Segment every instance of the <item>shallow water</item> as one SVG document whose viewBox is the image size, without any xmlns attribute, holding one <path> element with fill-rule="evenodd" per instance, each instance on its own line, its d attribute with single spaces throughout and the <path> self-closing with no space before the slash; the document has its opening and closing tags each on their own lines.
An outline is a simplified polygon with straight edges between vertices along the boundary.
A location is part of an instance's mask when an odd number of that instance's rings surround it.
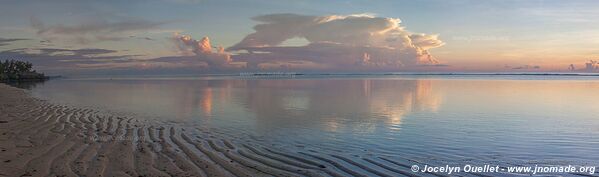
<svg viewBox="0 0 599 177">
<path fill-rule="evenodd" d="M 394 156 L 440 164 L 488 163 L 501 164 L 554 164 L 597 165 L 599 156 L 599 80 L 586 78 L 550 76 L 452 77 L 441 76 L 423 77 L 389 76 L 390 77 L 280 78 L 275 79 L 226 77 L 178 77 L 107 79 L 72 79 L 52 80 L 31 88 L 32 95 L 57 103 L 96 108 L 129 114 L 136 117 L 179 123 L 211 129 L 242 139 L 248 137 L 257 142 L 281 148 L 302 149 L 317 151 Z"/>
</svg>

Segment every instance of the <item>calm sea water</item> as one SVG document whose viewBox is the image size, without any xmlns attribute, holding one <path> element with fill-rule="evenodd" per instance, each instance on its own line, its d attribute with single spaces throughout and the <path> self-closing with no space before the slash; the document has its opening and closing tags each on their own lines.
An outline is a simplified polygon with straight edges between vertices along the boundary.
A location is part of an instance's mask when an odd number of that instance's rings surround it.
<svg viewBox="0 0 599 177">
<path fill-rule="evenodd" d="M 223 132 L 235 137 L 251 137 L 260 143 L 287 148 L 301 148 L 319 151 L 335 151 L 388 155 L 440 163 L 558 164 L 596 165 L 599 161 L 599 80 L 586 77 L 546 76 L 475 76 L 461 77 L 427 76 L 417 77 L 390 76 L 385 77 L 285 78 L 268 79 L 262 78 L 214 77 L 94 79 L 72 79 L 52 80 L 31 88 L 32 95 L 57 103 L 96 108 L 130 114 L 138 117 L 197 126 Z"/>
</svg>

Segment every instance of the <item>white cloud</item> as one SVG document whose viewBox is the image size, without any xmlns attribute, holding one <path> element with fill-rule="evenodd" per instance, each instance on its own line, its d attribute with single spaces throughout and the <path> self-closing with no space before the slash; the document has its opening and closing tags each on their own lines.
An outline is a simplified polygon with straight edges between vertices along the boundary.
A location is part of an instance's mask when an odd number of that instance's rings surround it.
<svg viewBox="0 0 599 177">
<path fill-rule="evenodd" d="M 291 14 L 270 14 L 252 18 L 261 23 L 255 26 L 255 32 L 246 36 L 242 41 L 227 49 L 231 51 L 247 50 L 251 54 L 241 54 L 233 58 L 250 62 L 267 58 L 274 60 L 301 60 L 319 63 L 328 64 L 332 67 L 339 66 L 343 67 L 352 66 L 368 66 L 391 67 L 407 66 L 438 63 L 427 50 L 445 45 L 436 34 L 431 35 L 427 34 L 413 33 L 406 30 L 400 24 L 401 20 L 397 18 L 390 18 L 376 17 L 370 14 L 314 16 Z M 306 46 L 296 47 L 284 47 L 279 45 L 291 38 L 304 38 L 310 43 Z M 266 54 L 257 54 L 253 52 L 266 52 Z M 365 55 L 369 56 L 369 60 L 364 60 Z M 366 61 L 371 63 L 365 65 Z"/>
</svg>

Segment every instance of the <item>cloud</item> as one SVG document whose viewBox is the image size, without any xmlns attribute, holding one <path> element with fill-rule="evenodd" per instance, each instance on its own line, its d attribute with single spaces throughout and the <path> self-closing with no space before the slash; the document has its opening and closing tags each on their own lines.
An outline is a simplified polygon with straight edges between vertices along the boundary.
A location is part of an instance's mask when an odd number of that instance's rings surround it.
<svg viewBox="0 0 599 177">
<path fill-rule="evenodd" d="M 29 39 L 15 38 L 0 38 L 0 46 L 3 46 L 8 45 L 13 42 L 18 41 L 27 40 Z"/>
<path fill-rule="evenodd" d="M 213 48 L 208 37 L 201 40 L 195 40 L 188 36 L 178 35 L 171 38 L 179 45 L 182 53 L 188 53 L 181 56 L 167 56 L 155 58 L 141 59 L 144 56 L 136 55 L 126 55 L 118 54 L 122 51 L 96 48 L 68 49 L 62 48 L 22 48 L 0 51 L 0 60 L 13 59 L 32 62 L 37 70 L 51 74 L 77 74 L 86 73 L 90 74 L 97 73 L 112 74 L 117 71 L 123 73 L 131 74 L 135 73 L 162 72 L 178 73 L 179 72 L 206 72 L 221 69 L 237 69 L 245 63 L 232 62 L 229 54 L 225 53 L 222 47 Z M 2 41 L 15 41 L 6 39 L 2 39 Z"/>
<path fill-rule="evenodd" d="M 427 50 L 445 45 L 436 35 L 414 33 L 407 31 L 400 25 L 401 19 L 377 17 L 369 14 L 314 16 L 291 14 L 271 14 L 252 18 L 261 23 L 254 27 L 255 32 L 248 35 L 241 41 L 226 50 L 231 51 L 247 50 L 249 54 L 241 54 L 234 56 L 234 60 L 247 61 L 253 61 L 255 66 L 255 61 L 278 60 L 310 61 L 334 67 L 348 68 L 377 67 L 385 67 L 398 68 L 406 66 L 418 66 L 426 64 L 436 64 L 440 63 Z M 283 42 L 293 38 L 304 38 L 310 43 L 304 46 L 280 46 Z"/>
<path fill-rule="evenodd" d="M 436 34 L 425 34 L 409 32 L 400 25 L 400 20 L 396 18 L 385 18 L 367 14 L 314 16 L 291 14 L 272 14 L 252 18 L 260 23 L 254 27 L 255 32 L 248 35 L 239 42 L 225 50 L 222 46 L 214 47 L 207 36 L 197 40 L 188 35 L 175 34 L 171 39 L 179 51 L 180 56 L 165 56 L 156 58 L 136 59 L 141 57 L 134 55 L 119 55 L 119 51 L 103 49 L 66 49 L 54 48 L 16 49 L 0 52 L 0 57 L 28 60 L 45 69 L 55 71 L 70 67 L 77 69 L 123 69 L 153 71 L 194 71 L 204 72 L 218 70 L 262 69 L 321 70 L 344 70 L 416 68 L 434 66 L 448 66 L 438 62 L 428 50 L 445 45 Z M 46 25 L 32 17 L 32 25 L 45 40 L 69 39 L 79 43 L 116 40 L 127 38 L 135 38 L 147 40 L 154 40 L 147 37 L 139 37 L 134 32 L 157 27 L 162 24 L 144 21 L 95 21 L 77 25 Z M 302 38 L 309 42 L 305 46 L 281 46 L 285 41 L 293 38 Z"/>
<path fill-rule="evenodd" d="M 213 48 L 208 37 L 204 37 L 200 40 L 194 40 L 191 36 L 187 35 L 183 35 L 176 33 L 172 38 L 177 47 L 182 54 L 188 56 L 192 56 L 193 60 L 196 61 L 205 62 L 209 67 L 214 68 L 223 68 L 240 67 L 232 62 L 231 55 L 225 52 L 223 47 L 220 46 L 213 49 Z"/>
<path fill-rule="evenodd" d="M 132 33 L 156 28 L 165 22 L 153 22 L 142 20 L 123 20 L 119 21 L 97 20 L 89 20 L 82 24 L 70 25 L 59 24 L 51 25 L 46 25 L 40 20 L 34 17 L 30 18 L 31 25 L 36 31 L 38 35 L 48 40 L 62 39 L 81 44 L 103 41 L 118 41 L 124 39 Z"/>
<path fill-rule="evenodd" d="M 510 69 L 517 70 L 532 70 L 541 69 L 541 67 L 537 65 L 522 65 L 524 66 L 519 66 L 513 67 Z"/>
<path fill-rule="evenodd" d="M 63 72 L 65 69 L 72 70 L 83 69 L 87 65 L 115 63 L 131 63 L 136 61 L 132 58 L 138 55 L 118 55 L 116 50 L 100 49 L 96 48 L 78 49 L 45 48 L 29 49 L 15 49 L 3 51 L 0 52 L 0 60 L 12 59 L 32 62 L 36 68 L 45 72 L 47 71 L 53 73 Z"/>
<path fill-rule="evenodd" d="M 197 4 L 203 2 L 203 0 L 165 0 L 163 1 L 169 2 L 183 4 Z"/>
</svg>

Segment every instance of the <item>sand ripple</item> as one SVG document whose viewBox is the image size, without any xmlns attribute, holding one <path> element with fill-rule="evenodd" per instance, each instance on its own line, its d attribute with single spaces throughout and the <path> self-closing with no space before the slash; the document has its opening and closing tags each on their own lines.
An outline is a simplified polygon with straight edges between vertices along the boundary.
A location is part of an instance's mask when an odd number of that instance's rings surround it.
<svg viewBox="0 0 599 177">
<path fill-rule="evenodd" d="M 362 156 L 316 152 L 300 152 L 264 146 L 250 141 L 239 142 L 223 137 L 212 136 L 196 130 L 190 130 L 174 124 L 156 123 L 108 114 L 96 110 L 76 108 L 52 104 L 29 97 L 24 91 L 0 84 L 0 176 L 174 176 L 335 176 L 443 176 L 436 174 L 413 174 L 409 169 L 410 161 L 374 156 Z"/>
</svg>

